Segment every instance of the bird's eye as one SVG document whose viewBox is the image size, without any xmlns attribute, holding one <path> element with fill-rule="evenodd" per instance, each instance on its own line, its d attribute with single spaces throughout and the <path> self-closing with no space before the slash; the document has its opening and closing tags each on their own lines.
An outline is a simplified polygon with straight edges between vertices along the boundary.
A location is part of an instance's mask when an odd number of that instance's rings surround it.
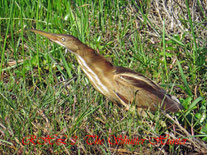
<svg viewBox="0 0 207 155">
<path fill-rule="evenodd" d="M 61 42 L 62 40 L 64 43 L 65 39 L 66 38 L 61 38 Z"/>
</svg>

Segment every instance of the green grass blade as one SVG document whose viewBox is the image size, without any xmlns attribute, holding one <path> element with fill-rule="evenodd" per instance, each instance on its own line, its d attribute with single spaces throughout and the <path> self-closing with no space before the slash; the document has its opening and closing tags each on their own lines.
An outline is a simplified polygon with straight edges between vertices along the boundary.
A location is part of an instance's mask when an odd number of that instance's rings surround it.
<svg viewBox="0 0 207 155">
<path fill-rule="evenodd" d="M 184 82 L 185 88 L 185 92 L 190 96 L 192 96 L 192 93 L 190 88 L 188 84 L 185 76 L 183 70 L 179 61 L 178 59 L 177 62 L 177 63 L 181 77 L 183 82 Z"/>
</svg>

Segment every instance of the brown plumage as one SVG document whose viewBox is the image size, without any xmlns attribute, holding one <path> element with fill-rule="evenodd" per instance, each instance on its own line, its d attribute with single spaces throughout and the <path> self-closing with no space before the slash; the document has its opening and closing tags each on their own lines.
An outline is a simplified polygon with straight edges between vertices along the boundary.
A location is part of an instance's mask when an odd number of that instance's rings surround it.
<svg viewBox="0 0 207 155">
<path fill-rule="evenodd" d="M 76 58 L 82 69 L 87 76 L 94 87 L 101 93 L 107 97 L 114 102 L 120 103 L 128 109 L 133 102 L 137 108 L 150 109 L 152 111 L 156 111 L 158 107 L 168 112 L 176 112 L 183 108 L 182 107 L 178 100 L 173 96 L 166 93 L 166 91 L 159 86 L 154 82 L 143 75 L 126 68 L 122 67 L 118 67 L 114 66 L 109 62 L 102 56 L 98 54 L 95 50 L 89 47 L 76 38 L 70 35 L 60 34 L 54 34 L 41 31 L 37 30 L 30 30 L 36 33 L 44 36 L 66 48 L 74 54 L 75 54 Z"/>
</svg>

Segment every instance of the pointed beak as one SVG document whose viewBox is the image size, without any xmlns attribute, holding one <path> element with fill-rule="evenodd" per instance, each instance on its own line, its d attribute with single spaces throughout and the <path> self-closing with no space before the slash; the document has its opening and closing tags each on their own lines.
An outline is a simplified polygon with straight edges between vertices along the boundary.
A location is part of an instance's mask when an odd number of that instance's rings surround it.
<svg viewBox="0 0 207 155">
<path fill-rule="evenodd" d="M 59 37 L 55 34 L 50 33 L 38 30 L 33 29 L 29 30 L 37 34 L 39 34 L 46 37 L 52 41 L 57 42 Z"/>
<path fill-rule="evenodd" d="M 64 47 L 66 46 L 60 41 L 61 36 L 57 34 L 50 33 L 38 30 L 33 29 L 29 30 L 37 34 L 39 34 L 46 37 L 52 41 Z"/>
</svg>

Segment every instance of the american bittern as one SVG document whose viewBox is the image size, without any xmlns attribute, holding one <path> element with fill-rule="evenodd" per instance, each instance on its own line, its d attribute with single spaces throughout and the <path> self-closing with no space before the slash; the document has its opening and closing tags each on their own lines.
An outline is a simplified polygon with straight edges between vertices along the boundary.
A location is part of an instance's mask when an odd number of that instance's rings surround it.
<svg viewBox="0 0 207 155">
<path fill-rule="evenodd" d="M 76 58 L 82 69 L 87 76 L 94 87 L 101 93 L 106 96 L 112 101 L 117 103 L 121 103 L 123 105 L 128 109 L 133 102 L 137 108 L 150 109 L 152 111 L 156 111 L 158 107 L 168 112 L 176 112 L 183 108 L 182 107 L 177 98 L 166 93 L 166 91 L 159 86 L 154 82 L 148 78 L 141 74 L 133 71 L 129 69 L 122 67 L 117 67 L 113 65 L 102 56 L 98 54 L 95 50 L 89 47 L 73 36 L 64 34 L 54 34 L 45 32 L 38 30 L 31 30 L 31 31 L 44 36 L 64 47 L 68 49 L 71 53 L 75 54 Z"/>
</svg>

